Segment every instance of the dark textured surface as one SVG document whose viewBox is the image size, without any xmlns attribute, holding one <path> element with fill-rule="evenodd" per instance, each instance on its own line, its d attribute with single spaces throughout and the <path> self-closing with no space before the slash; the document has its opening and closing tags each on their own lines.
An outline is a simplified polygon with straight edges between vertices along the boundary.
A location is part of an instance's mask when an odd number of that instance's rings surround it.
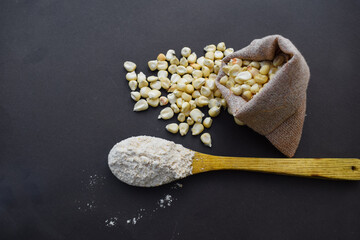
<svg viewBox="0 0 360 240">
<path fill-rule="evenodd" d="M 114 143 L 130 136 L 144 134 L 166 138 L 198 151 L 219 155 L 274 157 L 283 157 L 265 138 L 244 127 L 238 127 L 225 112 L 215 120 L 210 132 L 213 137 L 213 149 L 205 148 L 197 137 L 172 136 L 164 130 L 165 122 L 156 120 L 160 108 L 134 114 L 122 63 L 126 60 L 136 61 L 139 69 L 147 73 L 146 63 L 171 47 L 178 52 L 185 45 L 200 54 L 206 44 L 225 41 L 228 46 L 237 49 L 244 47 L 253 39 L 276 33 L 289 38 L 300 50 L 310 66 L 311 76 L 308 92 L 307 115 L 302 138 L 296 157 L 359 157 L 360 73 L 358 66 L 360 52 L 359 41 L 360 6 L 358 1 L 205 1 L 53 1 L 0 1 L 0 239 L 326 239 L 360 239 L 360 184 L 356 182 L 341 182 L 299 178 L 256 173 L 228 171 L 207 173 L 182 180 L 183 188 L 173 189 L 174 184 L 151 189 L 129 187 L 113 177 L 107 166 L 107 154 Z M 157 201 L 170 193 L 175 199 L 170 207 L 156 210 Z M 136 225 L 126 224 L 126 220 L 136 216 L 140 209 L 146 209 Z M 116 227 L 107 227 L 105 221 L 117 216 Z"/>
</svg>

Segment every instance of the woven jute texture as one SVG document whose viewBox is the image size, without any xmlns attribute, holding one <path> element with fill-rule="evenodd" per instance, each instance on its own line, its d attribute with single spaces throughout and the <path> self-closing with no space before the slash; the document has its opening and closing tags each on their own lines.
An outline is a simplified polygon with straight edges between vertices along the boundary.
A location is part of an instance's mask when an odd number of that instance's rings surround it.
<svg viewBox="0 0 360 240">
<path fill-rule="evenodd" d="M 285 155 L 289 157 L 293 157 L 300 142 L 305 115 L 306 105 L 306 92 L 310 76 L 310 70 L 304 58 L 291 41 L 279 35 L 272 35 L 259 39 L 253 40 L 248 46 L 225 57 L 216 80 L 216 85 L 226 100 L 231 111 L 236 118 L 242 121 L 249 127 L 260 134 L 265 136 L 271 143 Z M 274 76 L 263 88 L 261 92 L 257 94 L 249 101 L 245 101 L 242 97 L 235 95 L 218 81 L 225 75 L 222 69 L 232 58 L 240 58 L 244 60 L 253 60 L 257 61 L 268 60 L 272 60 L 280 51 L 290 56 L 289 60 L 278 70 Z"/>
</svg>

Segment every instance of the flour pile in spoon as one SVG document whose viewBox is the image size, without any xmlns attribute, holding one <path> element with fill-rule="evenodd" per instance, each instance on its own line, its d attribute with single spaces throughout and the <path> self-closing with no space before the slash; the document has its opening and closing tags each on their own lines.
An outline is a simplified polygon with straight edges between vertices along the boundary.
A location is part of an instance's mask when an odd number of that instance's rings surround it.
<svg viewBox="0 0 360 240">
<path fill-rule="evenodd" d="M 117 178 L 126 183 L 133 186 L 150 187 L 158 186 L 191 175 L 192 171 L 192 160 L 195 152 L 185 148 L 179 144 L 159 138 L 147 136 L 139 136 L 137 137 L 130 137 L 116 144 L 111 150 L 108 157 L 108 163 L 112 172 Z"/>
</svg>

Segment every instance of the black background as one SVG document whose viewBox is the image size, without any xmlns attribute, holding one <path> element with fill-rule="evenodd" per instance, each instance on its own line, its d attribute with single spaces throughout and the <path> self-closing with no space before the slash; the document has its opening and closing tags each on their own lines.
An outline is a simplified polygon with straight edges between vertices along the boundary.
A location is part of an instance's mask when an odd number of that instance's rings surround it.
<svg viewBox="0 0 360 240">
<path fill-rule="evenodd" d="M 215 120 L 210 132 L 213 138 L 213 149 L 202 146 L 199 137 L 172 135 L 163 128 L 168 122 L 157 120 L 158 108 L 139 113 L 132 112 L 133 105 L 122 65 L 127 59 L 136 62 L 139 70 L 149 74 L 146 62 L 171 48 L 178 52 L 186 45 L 201 56 L 205 45 L 225 41 L 227 46 L 239 49 L 249 44 L 253 39 L 272 34 L 280 34 L 292 40 L 305 57 L 310 67 L 311 75 L 308 91 L 307 113 L 302 139 L 295 157 L 359 157 L 360 79 L 359 63 L 360 47 L 360 1 L 104 1 L 65 1 L 47 0 L 35 1 L 0 1 L 0 235 L 0 239 L 324 239 L 360 239 L 360 186 L 358 182 L 327 181 L 248 172 L 226 171 L 204 173 L 181 180 L 183 188 L 177 188 L 174 183 L 152 189 L 131 187 L 117 180 L 107 168 L 107 153 L 115 143 L 127 137 L 145 134 L 169 139 L 195 150 L 216 155 L 267 157 L 283 157 L 264 137 L 245 127 L 238 127 L 225 111 Z M 170 207 L 159 209 L 158 201 L 169 193 L 174 199 Z M 126 220 L 137 216 L 141 209 L 145 209 L 136 225 L 127 224 Z M 106 220 L 114 220 L 115 226 L 106 226 Z"/>
</svg>

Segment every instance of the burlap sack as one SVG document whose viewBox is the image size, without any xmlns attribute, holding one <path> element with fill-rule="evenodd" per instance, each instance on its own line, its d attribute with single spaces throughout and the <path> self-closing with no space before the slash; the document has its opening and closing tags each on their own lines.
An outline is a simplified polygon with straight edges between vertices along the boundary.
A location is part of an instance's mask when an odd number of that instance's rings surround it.
<svg viewBox="0 0 360 240">
<path fill-rule="evenodd" d="M 290 158 L 294 155 L 299 143 L 301 137 L 306 107 L 306 91 L 310 75 L 309 68 L 304 58 L 291 41 L 279 35 L 273 35 L 252 41 L 250 45 L 225 57 L 215 83 L 225 98 L 231 111 L 235 117 L 242 121 L 248 126 L 257 132 L 263 135 L 278 149 L 284 154 Z M 257 94 L 249 101 L 245 101 L 242 97 L 232 94 L 230 90 L 224 86 L 220 84 L 219 79 L 225 75 L 221 68 L 234 57 L 249 60 L 254 60 L 258 61 L 265 60 L 272 60 L 276 54 L 281 51 L 291 57 L 288 61 L 274 76 L 264 87 L 261 92 Z"/>
</svg>

